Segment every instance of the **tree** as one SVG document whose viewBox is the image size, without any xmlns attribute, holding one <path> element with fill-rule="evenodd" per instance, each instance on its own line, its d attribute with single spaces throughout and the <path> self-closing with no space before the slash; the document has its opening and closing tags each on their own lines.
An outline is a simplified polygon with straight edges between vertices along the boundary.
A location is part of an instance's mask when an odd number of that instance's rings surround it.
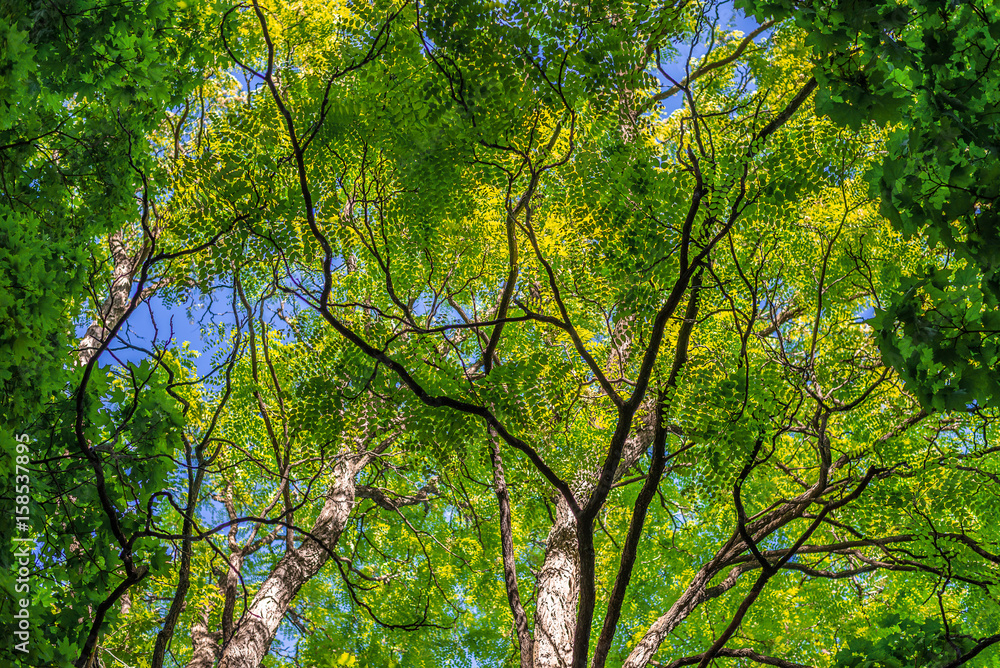
<svg viewBox="0 0 1000 668">
<path fill-rule="evenodd" d="M 928 244 L 944 249 L 943 260 L 912 268 L 901 279 L 897 294 L 878 315 L 875 324 L 881 331 L 881 348 L 887 359 L 902 375 L 926 407 L 961 409 L 969 404 L 990 405 L 1000 393 L 997 382 L 998 283 L 996 273 L 997 224 L 996 209 L 1000 171 L 997 154 L 997 92 L 989 82 L 997 55 L 1000 15 L 994 3 L 948 3 L 936 1 L 904 3 L 890 2 L 743 3 L 761 16 L 792 16 L 797 24 L 809 30 L 817 80 L 824 82 L 816 108 L 855 128 L 863 118 L 895 127 L 881 165 L 874 166 L 869 177 L 881 198 L 881 212 L 905 235 L 921 235 Z"/>
<path fill-rule="evenodd" d="M 57 373 L 64 384 L 34 408 L 40 530 L 37 612 L 56 631 L 56 652 L 16 658 L 26 665 L 363 666 L 518 665 L 522 668 L 687 665 L 735 660 L 773 665 L 990 665 L 997 640 L 995 408 L 911 389 L 915 373 L 884 333 L 912 278 L 928 265 L 953 267 L 956 250 L 900 233 L 894 190 L 880 202 L 869 186 L 878 177 L 890 185 L 896 138 L 875 104 L 858 106 L 817 53 L 861 61 L 840 28 L 804 5 L 764 7 L 748 34 L 732 29 L 733 9 L 716 4 L 399 2 L 325 4 L 256 2 L 188 9 L 214 34 L 195 86 L 161 109 L 128 154 L 141 216 L 83 236 L 110 235 L 103 289 L 95 279 L 84 307 L 91 324 Z M 166 311 L 207 303 L 205 363 L 163 323 Z M 930 14 L 878 11 L 847 16 L 895 39 L 904 19 L 932 29 Z M 148 304 L 152 328 L 143 342 L 138 315 Z M 862 66 L 894 71 L 890 54 Z"/>
<path fill-rule="evenodd" d="M 104 611 L 79 593 L 90 590 L 97 596 L 120 585 L 110 582 L 102 552 L 123 537 L 113 510 L 114 497 L 101 482 L 104 469 L 82 435 L 83 423 L 98 418 L 90 396 L 110 389 L 101 377 L 87 390 L 99 343 L 104 347 L 136 305 L 126 308 L 130 288 L 137 279 L 152 220 L 149 182 L 156 165 L 148 147 L 149 135 L 169 106 L 191 89 L 193 74 L 210 67 L 211 52 L 199 47 L 199 19 L 161 1 L 110 3 L 74 1 L 6 3 L 0 9 L 0 29 L 4 46 L 0 62 L 0 202 L 0 332 L 0 436 L 5 508 L 29 508 L 32 519 L 53 518 L 35 529 L 60 535 L 41 556 L 52 564 L 65 563 L 71 575 L 61 579 L 77 588 L 53 610 L 46 603 L 45 586 L 38 591 L 39 615 L 33 622 L 45 626 L 60 614 L 78 624 L 70 608 L 88 610 L 101 626 Z M 1 607 L 6 633 L 14 629 L 14 603 L 24 597 L 15 590 L 11 540 L 16 526 L 8 522 L 0 529 L 3 600 Z M 38 440 L 42 433 L 53 439 L 51 460 L 39 451 L 34 475 L 26 475 L 14 436 Z M 74 342 L 72 326 L 89 298 L 95 319 L 90 336 Z M 63 469 L 74 422 L 88 473 L 82 473 L 80 460 L 68 464 L 73 471 L 67 478 Z M 71 634 L 58 642 L 35 644 L 35 661 L 57 661 Z M 34 496 L 31 504 L 20 503 L 21 491 L 27 476 Z M 140 397 L 144 410 L 157 402 L 155 390 Z M 146 485 L 148 470 L 138 467 L 134 484 Z M 112 251 L 108 263 L 100 263 L 104 244 Z M 69 409 L 68 391 L 76 394 L 76 411 Z M 80 344 L 79 355 L 68 356 L 67 348 Z M 110 427 L 127 428 L 129 409 L 124 407 L 125 423 Z M 109 295 L 100 286 L 106 278 L 112 285 Z M 147 368 L 139 385 L 151 381 Z M 120 545 L 125 561 L 131 548 Z"/>
</svg>

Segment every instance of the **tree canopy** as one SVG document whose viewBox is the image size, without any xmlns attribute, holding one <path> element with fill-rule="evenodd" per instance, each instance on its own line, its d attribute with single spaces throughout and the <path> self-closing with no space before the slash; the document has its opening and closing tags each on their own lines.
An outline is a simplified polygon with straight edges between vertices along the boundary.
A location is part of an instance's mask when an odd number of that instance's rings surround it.
<svg viewBox="0 0 1000 668">
<path fill-rule="evenodd" d="M 0 7 L 0 431 L 6 524 L 0 528 L 0 621 L 12 639 L 0 652 L 12 665 L 153 668 L 401 667 L 642 668 L 646 666 L 941 667 L 1000 665 L 1000 451 L 996 423 L 1000 401 L 1000 141 L 1000 7 L 990 2 L 832 0 L 711 2 L 400 0 L 34 1 Z M 29 600 L 29 633 L 14 615 Z"/>
</svg>

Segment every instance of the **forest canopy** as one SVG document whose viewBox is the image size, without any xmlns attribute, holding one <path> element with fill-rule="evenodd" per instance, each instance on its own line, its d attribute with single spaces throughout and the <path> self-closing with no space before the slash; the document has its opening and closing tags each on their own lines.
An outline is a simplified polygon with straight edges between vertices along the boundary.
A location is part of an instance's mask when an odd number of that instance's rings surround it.
<svg viewBox="0 0 1000 668">
<path fill-rule="evenodd" d="M 1000 7 L 991 0 L 560 1 L 402 0 L 27 0 L 0 5 L 0 491 L 6 520 L 0 527 L 0 659 L 5 665 L 152 668 L 622 667 L 941 668 L 1000 665 L 1000 448 L 997 423 L 1000 398 Z"/>
</svg>

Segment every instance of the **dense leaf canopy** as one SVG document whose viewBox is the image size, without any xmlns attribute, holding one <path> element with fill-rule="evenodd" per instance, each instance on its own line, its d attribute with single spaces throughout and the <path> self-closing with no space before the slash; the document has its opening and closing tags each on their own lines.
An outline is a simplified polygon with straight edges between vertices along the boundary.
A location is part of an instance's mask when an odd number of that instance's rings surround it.
<svg viewBox="0 0 1000 668">
<path fill-rule="evenodd" d="M 36 1 L 0 6 L 0 406 L 4 512 L 0 620 L 12 639 L 0 652 L 11 665 L 164 668 L 519 666 L 523 668 L 767 665 L 783 668 L 996 666 L 1000 660 L 1000 452 L 996 423 L 1000 391 L 1000 126 L 1000 8 L 990 2 L 839 0 L 710 2 L 400 0 Z M 28 601 L 29 631 L 15 617 Z"/>
</svg>

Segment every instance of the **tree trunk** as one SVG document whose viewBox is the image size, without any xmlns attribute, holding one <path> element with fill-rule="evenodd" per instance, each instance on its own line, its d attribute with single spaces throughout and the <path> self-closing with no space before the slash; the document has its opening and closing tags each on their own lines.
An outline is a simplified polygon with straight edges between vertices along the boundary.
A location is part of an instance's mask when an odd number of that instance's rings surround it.
<svg viewBox="0 0 1000 668">
<path fill-rule="evenodd" d="M 538 576 L 534 642 L 534 668 L 568 668 L 572 659 L 573 636 L 576 618 L 576 607 L 579 584 L 579 566 L 575 520 L 565 500 L 560 496 L 556 505 L 556 520 L 548 536 L 545 560 Z"/>
<path fill-rule="evenodd" d="M 579 548 L 575 520 L 565 500 L 560 495 L 556 507 L 556 520 L 547 538 L 545 559 L 537 580 L 537 588 L 534 641 L 534 668 L 568 668 L 572 662 L 572 648 L 577 616 L 577 601 L 580 575 Z M 636 422 L 636 431 L 626 442 L 619 467 L 616 471 L 615 480 L 619 480 L 650 447 L 655 429 L 654 403 L 647 400 L 643 414 Z M 597 463 L 572 483 L 577 498 L 587 498 L 601 471 Z"/>
<path fill-rule="evenodd" d="M 95 320 L 89 327 L 79 346 L 79 361 L 81 365 L 86 365 L 103 345 L 108 334 L 122 318 L 128 306 L 134 278 L 142 262 L 143 248 L 133 254 L 130 250 L 123 230 L 119 230 L 108 238 L 113 265 L 111 286 L 108 295 L 102 304 Z"/>
<path fill-rule="evenodd" d="M 220 634 L 209 632 L 208 623 L 209 609 L 203 609 L 191 628 L 191 638 L 194 650 L 192 658 L 187 668 L 212 668 L 222 653 L 218 642 Z"/>
<path fill-rule="evenodd" d="M 307 537 L 298 548 L 285 554 L 265 581 L 234 630 L 232 638 L 225 648 L 219 668 L 258 668 L 272 643 L 280 623 L 291 602 L 301 587 L 323 567 L 346 523 L 355 500 L 355 481 L 356 469 L 345 459 L 335 467 L 335 480 L 311 532 L 313 539 Z"/>
</svg>

